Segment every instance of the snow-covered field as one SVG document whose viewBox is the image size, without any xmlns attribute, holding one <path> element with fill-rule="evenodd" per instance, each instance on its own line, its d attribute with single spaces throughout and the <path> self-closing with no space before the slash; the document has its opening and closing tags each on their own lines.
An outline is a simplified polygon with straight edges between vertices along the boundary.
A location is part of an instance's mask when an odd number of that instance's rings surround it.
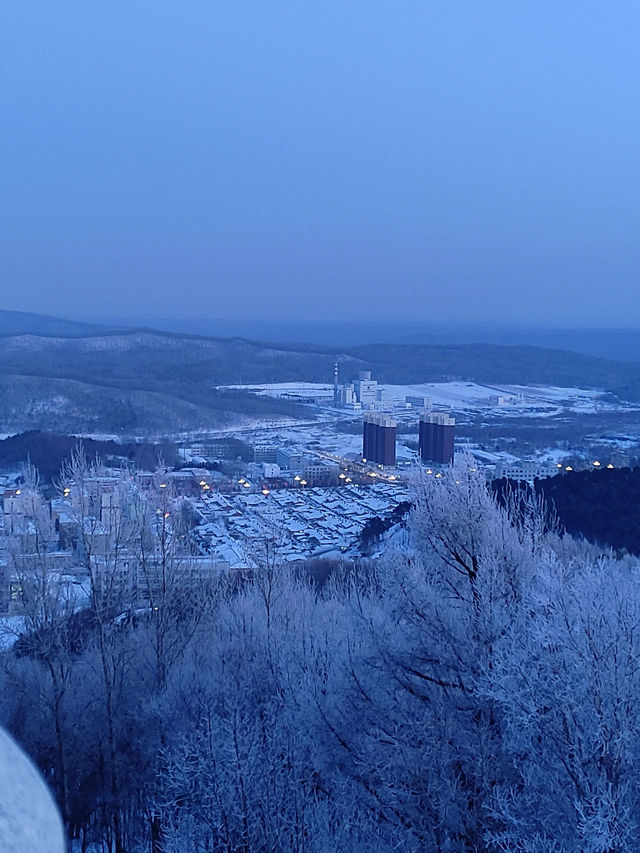
<svg viewBox="0 0 640 853">
<path fill-rule="evenodd" d="M 404 401 L 405 397 L 414 395 L 429 397 L 435 405 L 463 409 L 473 409 L 491 406 L 498 408 L 512 407 L 523 408 L 535 407 L 541 404 L 552 405 L 563 404 L 573 406 L 578 403 L 591 403 L 601 395 L 600 391 L 572 388 L 514 385 L 481 385 L 476 383 L 456 382 L 432 383 L 416 385 L 382 385 L 390 399 Z M 504 405 L 499 405 L 495 400 L 500 397 L 504 398 Z"/>
<path fill-rule="evenodd" d="M 386 408 L 405 405 L 406 396 L 420 396 L 430 398 L 434 406 L 469 411 L 491 409 L 506 416 L 533 412 L 539 416 L 542 408 L 552 413 L 561 408 L 592 412 L 603 392 L 591 389 L 567 387 L 513 385 L 485 385 L 472 382 L 455 381 L 443 383 L 427 383 L 412 385 L 380 384 L 386 395 Z M 293 395 L 301 396 L 330 395 L 333 389 L 332 385 L 325 383 L 309 383 L 290 382 L 259 385 L 231 386 L 254 391 L 261 395 L 279 397 Z"/>
</svg>

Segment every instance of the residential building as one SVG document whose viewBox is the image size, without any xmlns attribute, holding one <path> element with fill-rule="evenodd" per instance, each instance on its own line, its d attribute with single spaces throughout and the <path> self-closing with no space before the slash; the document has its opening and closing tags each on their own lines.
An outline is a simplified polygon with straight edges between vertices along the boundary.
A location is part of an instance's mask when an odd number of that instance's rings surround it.
<svg viewBox="0 0 640 853">
<path fill-rule="evenodd" d="M 442 413 L 425 413 L 420 416 L 419 425 L 419 456 L 422 461 L 440 464 L 452 464 L 454 457 L 454 440 L 455 418 Z"/>
<path fill-rule="evenodd" d="M 288 448 L 277 448 L 275 462 L 279 465 L 280 469 L 294 472 L 298 472 L 303 469 L 305 462 L 303 455 L 298 451 Z"/>
<path fill-rule="evenodd" d="M 370 462 L 392 467 L 396 465 L 396 435 L 397 425 L 395 420 L 385 415 L 370 412 L 363 417 L 363 458 Z"/>
</svg>

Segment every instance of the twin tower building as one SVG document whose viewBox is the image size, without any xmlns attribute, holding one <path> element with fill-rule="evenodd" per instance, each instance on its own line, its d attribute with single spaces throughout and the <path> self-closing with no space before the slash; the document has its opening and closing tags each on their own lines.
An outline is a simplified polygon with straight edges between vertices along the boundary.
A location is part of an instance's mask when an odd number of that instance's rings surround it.
<svg viewBox="0 0 640 853">
<path fill-rule="evenodd" d="M 419 419 L 419 456 L 422 462 L 447 465 L 452 463 L 454 456 L 454 439 L 455 419 L 443 413 L 423 412 Z M 396 463 L 396 445 L 397 423 L 391 416 L 373 412 L 363 415 L 363 450 L 362 455 L 364 460 L 386 466 L 393 467 Z"/>
</svg>

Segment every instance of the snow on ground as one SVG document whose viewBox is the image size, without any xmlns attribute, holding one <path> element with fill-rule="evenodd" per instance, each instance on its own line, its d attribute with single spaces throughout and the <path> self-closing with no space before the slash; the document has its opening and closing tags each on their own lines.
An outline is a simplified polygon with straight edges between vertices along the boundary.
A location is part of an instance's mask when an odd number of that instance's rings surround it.
<svg viewBox="0 0 640 853">
<path fill-rule="evenodd" d="M 511 385 L 482 385 L 477 383 L 457 382 L 429 383 L 415 385 L 382 385 L 390 399 L 404 402 L 405 396 L 422 396 L 430 398 L 434 405 L 462 409 L 473 409 L 491 406 L 500 410 L 516 407 L 517 409 L 536 407 L 542 405 L 557 405 L 563 403 L 573 406 L 577 404 L 591 403 L 603 393 L 598 391 L 575 388 Z M 500 406 L 497 401 L 501 396 L 505 402 Z"/>
<path fill-rule="evenodd" d="M 240 390 L 253 391 L 264 396 L 280 396 L 286 393 L 291 393 L 304 396 L 316 394 L 319 392 L 333 393 L 333 384 L 305 382 L 285 382 L 281 383 L 275 383 L 223 386 L 233 390 Z"/>
<path fill-rule="evenodd" d="M 430 398 L 434 406 L 460 410 L 474 410 L 490 408 L 507 416 L 516 411 L 520 414 L 526 411 L 535 409 L 538 415 L 541 408 L 554 412 L 563 406 L 582 411 L 593 411 L 596 402 L 603 392 L 598 390 L 569 387 L 510 385 L 485 385 L 473 382 L 456 381 L 443 383 L 425 383 L 412 385 L 380 384 L 379 388 L 385 390 L 387 404 L 404 405 L 406 396 L 420 396 Z M 287 382 L 237 386 L 230 387 L 256 391 L 259 395 L 276 397 L 294 395 L 303 397 L 332 393 L 333 386 L 326 383 L 311 383 Z"/>
</svg>

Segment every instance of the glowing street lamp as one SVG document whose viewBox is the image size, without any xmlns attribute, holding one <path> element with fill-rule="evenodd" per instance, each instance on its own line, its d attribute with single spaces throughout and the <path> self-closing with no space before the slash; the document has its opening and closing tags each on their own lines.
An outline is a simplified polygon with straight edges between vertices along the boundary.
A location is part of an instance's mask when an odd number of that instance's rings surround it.
<svg viewBox="0 0 640 853">
<path fill-rule="evenodd" d="M 594 467 L 601 467 L 601 465 L 600 461 L 596 460 L 592 463 Z"/>
</svg>

